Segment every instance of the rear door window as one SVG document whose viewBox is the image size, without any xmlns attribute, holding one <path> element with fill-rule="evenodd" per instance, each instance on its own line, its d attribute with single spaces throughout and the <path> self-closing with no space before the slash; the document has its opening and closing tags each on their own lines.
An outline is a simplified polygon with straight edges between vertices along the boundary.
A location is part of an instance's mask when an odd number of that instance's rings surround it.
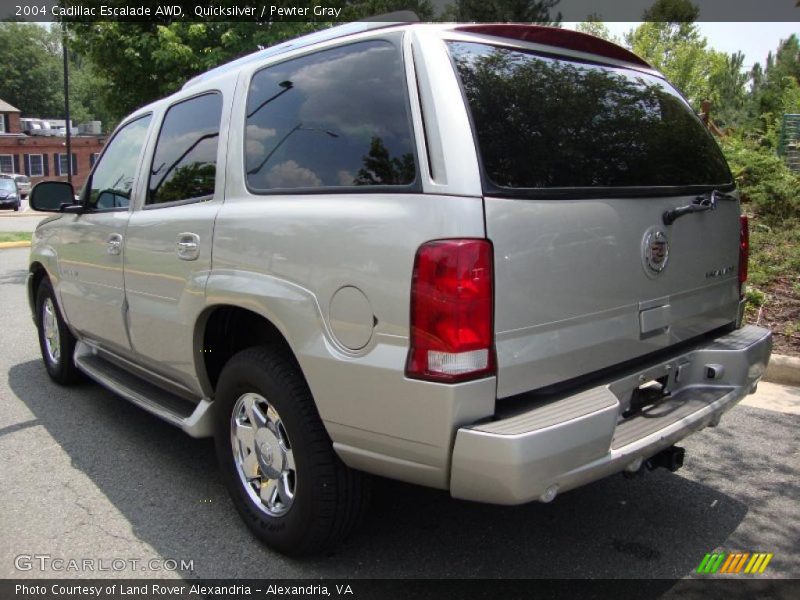
<svg viewBox="0 0 800 600">
<path fill-rule="evenodd" d="M 569 60 L 522 50 L 477 43 L 449 42 L 449 48 L 470 110 L 488 191 L 518 191 L 551 193 L 557 188 L 591 192 L 600 188 L 651 188 L 701 186 L 729 186 L 732 182 L 731 174 L 717 144 L 680 94 L 663 79 L 635 70 Z"/>
<path fill-rule="evenodd" d="M 416 163 L 403 64 L 400 49 L 388 41 L 376 40 L 356 43 L 323 51 L 265 68 L 254 75 L 248 95 L 245 144 L 247 185 L 255 192 L 282 190 L 318 190 L 328 188 L 357 188 L 383 186 L 409 186 L 416 181 Z"/>
<path fill-rule="evenodd" d="M 222 96 L 218 93 L 208 93 L 178 103 L 170 107 L 165 115 L 157 143 L 150 174 L 147 204 L 152 205 L 180 201 L 211 199 L 215 190 L 217 154 L 222 107 Z"/>
</svg>

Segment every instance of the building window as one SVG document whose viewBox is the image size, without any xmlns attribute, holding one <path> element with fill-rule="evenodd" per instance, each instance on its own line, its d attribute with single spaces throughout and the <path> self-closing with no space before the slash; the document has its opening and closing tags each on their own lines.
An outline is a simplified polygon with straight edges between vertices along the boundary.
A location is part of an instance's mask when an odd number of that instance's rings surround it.
<svg viewBox="0 0 800 600">
<path fill-rule="evenodd" d="M 65 175 L 69 174 L 70 170 L 70 166 L 69 155 L 64 153 L 63 154 L 59 153 L 58 156 L 58 175 Z"/>
<path fill-rule="evenodd" d="M 13 164 L 13 155 L 0 155 L 0 173 L 14 173 Z"/>
<path fill-rule="evenodd" d="M 0 114 L 0 134 L 5 133 L 6 131 L 5 122 L 6 118 L 7 118 L 5 114 Z"/>
<path fill-rule="evenodd" d="M 99 153 L 94 153 L 90 154 L 90 167 L 94 167 L 95 163 L 96 163 L 100 155 Z"/>
<path fill-rule="evenodd" d="M 29 154 L 30 176 L 39 177 L 44 175 L 43 158 L 42 154 Z"/>
</svg>

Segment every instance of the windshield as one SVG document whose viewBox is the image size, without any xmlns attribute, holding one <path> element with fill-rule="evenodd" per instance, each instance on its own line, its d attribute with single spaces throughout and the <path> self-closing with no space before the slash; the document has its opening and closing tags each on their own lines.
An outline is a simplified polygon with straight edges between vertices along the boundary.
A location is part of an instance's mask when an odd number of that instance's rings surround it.
<svg viewBox="0 0 800 600">
<path fill-rule="evenodd" d="M 14 182 L 10 179 L 0 178 L 0 190 L 9 191 L 16 191 L 16 186 Z"/>
<path fill-rule="evenodd" d="M 729 186 L 732 182 L 730 171 L 716 143 L 679 93 L 661 78 L 635 70 L 574 61 L 521 50 L 476 43 L 450 42 L 449 47 L 471 114 L 488 190 L 569 188 L 574 189 L 681 186 Z"/>
</svg>

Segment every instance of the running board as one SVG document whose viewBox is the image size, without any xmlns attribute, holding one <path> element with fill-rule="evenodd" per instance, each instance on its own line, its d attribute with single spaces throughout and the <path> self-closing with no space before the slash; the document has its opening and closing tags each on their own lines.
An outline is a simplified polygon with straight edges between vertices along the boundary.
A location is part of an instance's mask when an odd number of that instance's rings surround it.
<svg viewBox="0 0 800 600">
<path fill-rule="evenodd" d="M 75 365 L 89 377 L 106 388 L 163 420 L 182 429 L 185 433 L 196 438 L 209 437 L 213 435 L 213 417 L 211 408 L 214 404 L 208 399 L 204 398 L 195 404 L 177 395 L 164 390 L 132 374 L 101 356 L 86 344 L 79 342 L 74 357 Z"/>
</svg>

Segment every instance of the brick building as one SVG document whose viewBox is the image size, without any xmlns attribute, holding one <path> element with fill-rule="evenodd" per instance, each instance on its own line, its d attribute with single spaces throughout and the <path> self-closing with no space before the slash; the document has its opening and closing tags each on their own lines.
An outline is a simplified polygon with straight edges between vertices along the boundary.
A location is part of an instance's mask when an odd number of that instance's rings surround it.
<svg viewBox="0 0 800 600">
<path fill-rule="evenodd" d="M 106 140 L 106 136 L 94 136 L 78 135 L 71 138 L 71 161 L 66 152 L 66 141 L 64 137 L 54 136 L 29 136 L 22 133 L 20 122 L 20 110 L 0 99 L 0 172 L 25 174 L 31 178 L 32 185 L 45 180 L 66 181 L 71 166 L 73 184 L 77 190 L 83 185 Z"/>
</svg>

